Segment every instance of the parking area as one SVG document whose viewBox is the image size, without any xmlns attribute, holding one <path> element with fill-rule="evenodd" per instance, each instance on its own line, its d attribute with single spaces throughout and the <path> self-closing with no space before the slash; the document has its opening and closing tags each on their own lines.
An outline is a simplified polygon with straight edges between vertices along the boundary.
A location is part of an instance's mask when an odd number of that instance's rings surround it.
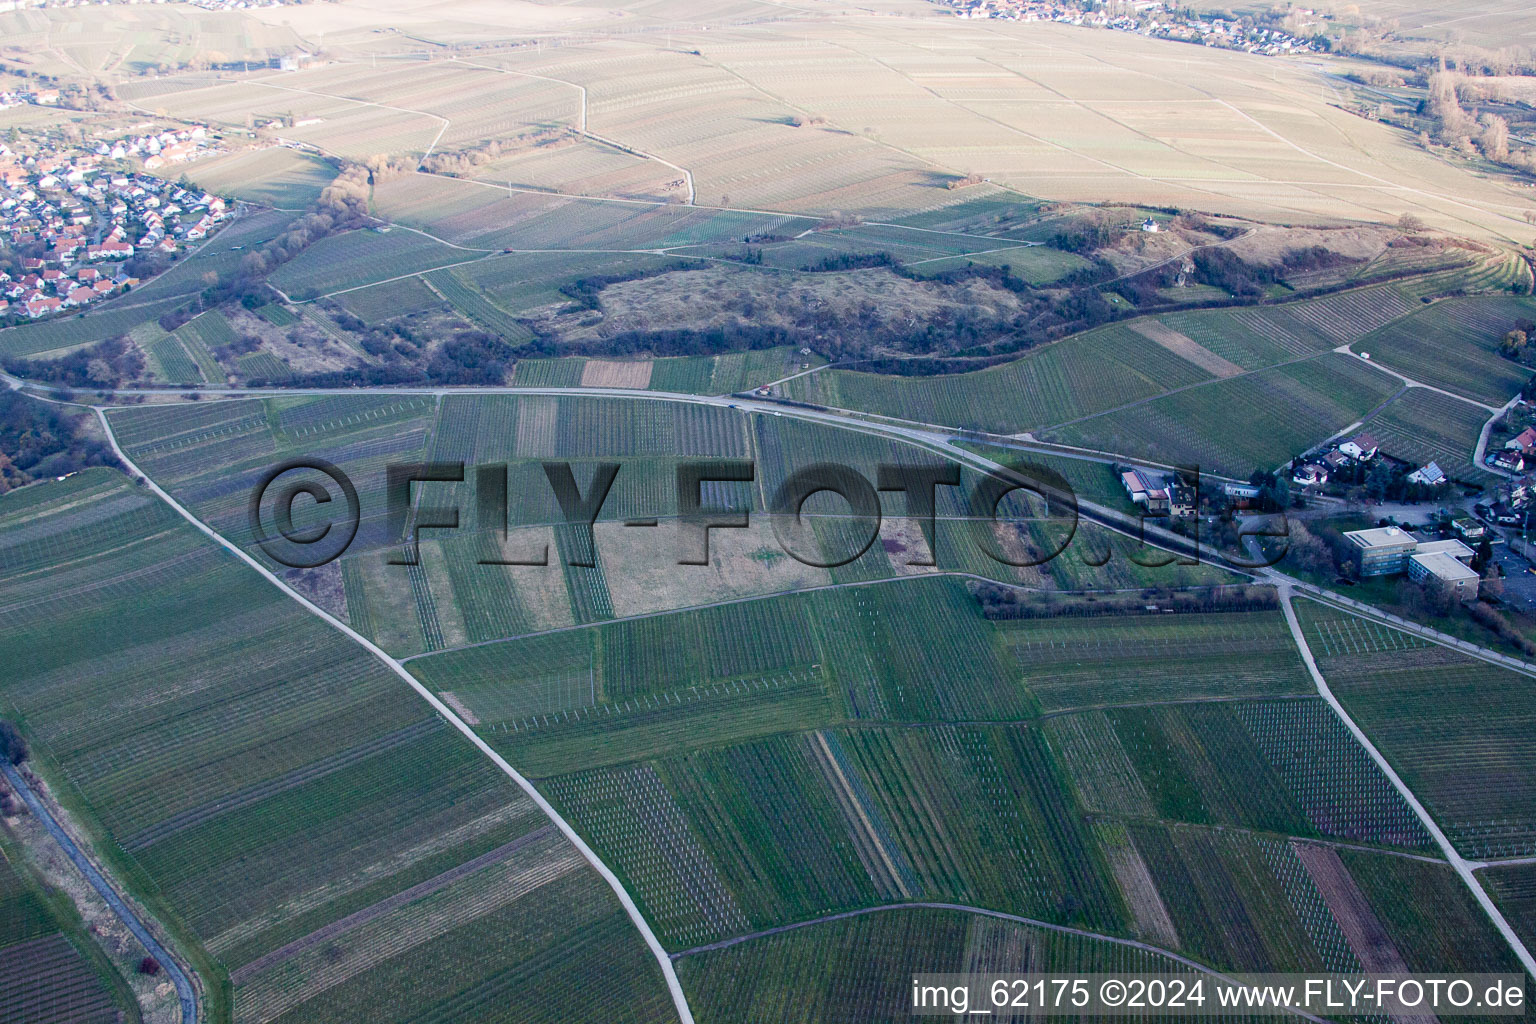
<svg viewBox="0 0 1536 1024">
<path fill-rule="evenodd" d="M 1513 607 L 1527 614 L 1536 615 L 1536 572 L 1530 563 L 1503 544 L 1494 545 L 1494 560 L 1503 573 L 1503 600 Z"/>
</svg>

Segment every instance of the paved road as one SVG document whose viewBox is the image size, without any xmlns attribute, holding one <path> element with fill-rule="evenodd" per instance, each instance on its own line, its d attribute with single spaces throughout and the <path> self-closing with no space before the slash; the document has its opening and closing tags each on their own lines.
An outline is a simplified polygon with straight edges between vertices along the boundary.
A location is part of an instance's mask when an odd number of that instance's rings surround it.
<svg viewBox="0 0 1536 1024">
<path fill-rule="evenodd" d="M 107 393 L 122 396 L 159 396 L 182 393 L 238 398 L 349 395 L 419 395 L 441 397 L 456 395 L 509 395 L 596 398 L 708 405 L 767 415 L 794 418 L 913 444 L 983 472 L 1007 473 L 1008 467 L 958 446 L 956 442 L 966 440 L 963 432 L 931 425 L 910 424 L 837 411 L 729 395 L 715 396 L 621 388 L 533 387 L 419 387 L 293 388 L 219 388 L 119 389 Z M 1148 521 L 1072 495 L 1080 517 L 1139 543 L 1184 555 L 1198 555 L 1204 562 L 1252 577 L 1253 567 L 1235 562 Z M 0 371 L 0 378 L 11 386 L 56 393 L 64 389 L 32 384 Z M 1052 446 L 1017 441 L 1011 446 L 1018 450 L 1059 456 L 1063 453 Z M 106 424 L 106 409 L 92 406 Z"/>
<path fill-rule="evenodd" d="M 1528 561 L 1505 545 L 1494 546 L 1494 560 L 1503 572 L 1501 600 L 1522 609 L 1529 614 L 1536 614 L 1536 572 Z"/>
<path fill-rule="evenodd" d="M 0 769 L 13 789 L 19 793 L 29 808 L 97 892 L 168 974 L 175 986 L 181 1006 L 183 1024 L 195 1024 L 199 1020 L 195 991 L 189 978 L 175 959 L 161 944 L 72 839 L 62 828 L 20 773 L 8 760 L 0 759 Z"/>
</svg>

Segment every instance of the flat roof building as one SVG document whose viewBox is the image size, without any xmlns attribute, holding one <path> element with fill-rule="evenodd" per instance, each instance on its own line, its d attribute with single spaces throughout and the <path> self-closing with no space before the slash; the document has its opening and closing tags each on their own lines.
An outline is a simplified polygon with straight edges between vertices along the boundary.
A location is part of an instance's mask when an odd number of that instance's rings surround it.
<svg viewBox="0 0 1536 1024">
<path fill-rule="evenodd" d="M 1408 558 L 1418 545 L 1417 539 L 1397 527 L 1383 527 L 1347 532 L 1343 535 L 1355 546 L 1356 560 L 1362 577 L 1400 573 L 1406 571 Z"/>
<path fill-rule="evenodd" d="M 1476 600 L 1480 576 L 1464 563 L 1475 554 L 1467 545 L 1456 539 L 1433 540 L 1420 543 L 1412 535 L 1397 527 L 1383 527 L 1344 533 L 1355 547 L 1361 577 L 1391 575 L 1406 571 L 1412 581 L 1423 584 L 1430 581 L 1445 588 L 1462 601 Z"/>
<path fill-rule="evenodd" d="M 1414 555 L 1446 554 L 1458 560 L 1467 560 L 1473 557 L 1474 551 L 1461 541 L 1454 539 L 1419 542 L 1414 550 Z"/>
<path fill-rule="evenodd" d="M 1461 601 L 1472 601 L 1477 598 L 1480 580 L 1480 575 L 1447 551 L 1436 551 L 1429 553 L 1416 553 L 1409 557 L 1408 570 L 1410 579 L 1421 584 L 1430 583 L 1442 587 Z"/>
</svg>

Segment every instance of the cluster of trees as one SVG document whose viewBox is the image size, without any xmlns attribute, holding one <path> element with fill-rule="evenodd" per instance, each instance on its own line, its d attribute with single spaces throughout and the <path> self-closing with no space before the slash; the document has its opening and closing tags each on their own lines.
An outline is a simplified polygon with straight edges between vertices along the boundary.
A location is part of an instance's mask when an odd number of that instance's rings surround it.
<svg viewBox="0 0 1536 1024">
<path fill-rule="evenodd" d="M 60 406 L 31 399 L 17 392 L 7 390 L 0 393 L 0 492 L 24 485 L 36 479 L 64 475 L 90 466 L 119 465 L 108 444 L 84 434 L 84 415 L 70 413 Z"/>
<path fill-rule="evenodd" d="M 1214 286 L 1228 292 L 1236 300 L 1250 302 L 1264 298 L 1273 286 L 1283 283 L 1292 275 L 1360 262 L 1321 245 L 1287 249 L 1276 263 L 1248 262 L 1228 249 L 1212 247 L 1198 250 L 1189 259 L 1195 269 L 1189 277 L 1191 283 Z M 1168 304 L 1169 299 L 1159 291 L 1177 284 L 1178 265 L 1168 263 L 1128 278 L 1118 284 L 1117 288 L 1140 307 Z M 1238 229 L 1225 225 L 1206 225 L 1210 229 L 1226 238 Z"/>
<path fill-rule="evenodd" d="M 490 139 L 478 145 L 451 152 L 437 152 L 425 158 L 420 165 L 421 169 L 430 173 L 452 176 L 468 176 L 477 169 L 509 153 L 532 148 L 546 148 L 576 141 L 569 133 L 553 128 L 542 128 L 513 137 Z"/>
<path fill-rule="evenodd" d="M 1073 616 L 1089 616 L 1148 612 L 1151 605 L 1159 612 L 1217 612 L 1271 609 L 1278 607 L 1274 588 L 1248 585 L 1186 589 L 1150 588 L 1135 594 L 1058 594 L 1024 590 L 1001 584 L 973 582 L 968 587 L 985 617 L 991 620 L 1010 620 Z"/>
<path fill-rule="evenodd" d="M 1536 322 L 1522 319 L 1504 335 L 1500 342 L 1498 352 L 1505 358 L 1529 366 L 1536 366 L 1536 352 L 1529 347 L 1532 334 L 1536 332 Z"/>
<path fill-rule="evenodd" d="M 1113 245 L 1129 233 L 1127 227 L 1118 216 L 1108 211 L 1096 211 L 1091 214 L 1075 218 L 1051 236 L 1049 243 L 1052 247 L 1077 254 L 1090 253 Z"/>
<path fill-rule="evenodd" d="M 1288 275 L 1356 262 L 1322 246 L 1287 249 L 1278 264 L 1249 263 L 1227 248 L 1205 248 L 1193 254 L 1196 282 L 1221 288 L 1238 299 L 1255 299 L 1263 297 L 1272 286 L 1283 281 Z"/>
<path fill-rule="evenodd" d="M 887 251 L 833 254 L 799 269 L 809 273 L 834 273 L 877 268 L 918 283 L 951 287 L 982 281 L 1019 297 L 1019 308 L 1005 315 L 967 302 L 917 320 L 870 301 L 852 311 L 833 312 L 829 306 L 797 310 L 792 326 L 752 324 L 753 301 L 744 299 L 737 310 L 743 323 L 708 328 L 626 332 L 573 345 L 562 342 L 557 334 L 542 337 L 518 350 L 518 356 L 580 354 L 592 355 L 695 355 L 787 345 L 812 346 L 828 358 L 850 361 L 875 372 L 924 376 L 978 369 L 1047 340 L 1110 321 L 1121 315 L 1094 287 L 1115 273 L 1113 266 L 1101 258 L 1049 286 L 1039 288 L 1014 275 L 1010 266 L 970 265 L 933 274 L 921 274 L 899 264 Z M 583 309 L 598 310 L 602 291 L 611 285 L 686 270 L 706 269 L 704 263 L 679 261 L 665 266 L 622 274 L 587 276 L 562 286 L 560 291 Z M 758 259 L 750 248 L 744 252 L 747 263 Z"/>
<path fill-rule="evenodd" d="M 136 381 L 143 375 L 144 359 L 136 346 L 125 336 L 117 336 L 50 360 L 40 360 L 12 357 L 4 359 L 4 369 L 15 376 L 45 381 L 77 389 L 111 388 L 126 380 Z"/>
<path fill-rule="evenodd" d="M 499 336 L 477 329 L 457 330 L 445 337 L 439 327 L 407 317 L 371 327 L 347 312 L 339 311 L 334 314 L 340 326 L 362 334 L 361 345 L 366 352 L 383 362 L 302 375 L 291 380 L 294 385 L 316 387 L 381 386 L 428 383 L 455 386 L 504 384 L 517 359 L 540 354 L 533 345 L 514 346 Z"/>
<path fill-rule="evenodd" d="M 1480 84 L 1477 80 L 1456 72 L 1440 71 L 1428 77 L 1428 97 L 1421 106 L 1421 111 L 1435 122 L 1434 140 L 1454 147 L 1469 155 L 1480 153 L 1489 160 L 1536 174 L 1536 154 L 1527 149 L 1511 149 L 1509 124 L 1505 118 L 1490 111 L 1475 116 L 1465 111 L 1461 102 L 1481 103 L 1493 98 L 1489 91 L 1498 87 Z"/>
<path fill-rule="evenodd" d="M 270 301 L 274 296 L 266 282 L 268 275 L 325 237 L 342 231 L 372 226 L 377 223 L 368 213 L 370 171 L 362 165 L 348 164 L 320 194 L 308 210 L 293 221 L 284 231 L 244 257 L 233 273 L 221 276 L 210 275 L 202 292 L 191 303 L 160 317 L 161 326 L 171 331 L 203 311 L 230 302 L 238 302 L 247 308 L 256 308 Z"/>
<path fill-rule="evenodd" d="M 248 334 L 241 334 L 231 341 L 223 345 L 217 346 L 212 350 L 215 357 L 220 360 L 227 361 L 257 351 L 260 347 L 262 340 L 259 336 Z"/>
<path fill-rule="evenodd" d="M 1474 622 L 1493 633 L 1501 640 L 1528 656 L 1536 654 L 1536 645 L 1503 614 L 1481 599 L 1467 607 L 1468 614 Z M 1493 597 L 1503 590 L 1497 580 L 1485 580 L 1480 592 Z M 1449 595 L 1442 595 L 1442 600 L 1450 600 Z"/>
<path fill-rule="evenodd" d="M 20 765 L 28 758 L 29 752 L 25 739 L 19 731 L 11 722 L 0 719 L 0 756 L 13 765 Z"/>
<path fill-rule="evenodd" d="M 361 165 L 346 165 L 335 179 L 323 189 L 309 210 L 294 221 L 279 235 L 243 258 L 238 272 L 228 283 L 220 283 L 230 299 L 256 294 L 261 305 L 267 298 L 264 282 L 266 276 L 322 239 L 336 232 L 371 226 L 376 223 L 368 211 L 370 171 Z"/>
</svg>

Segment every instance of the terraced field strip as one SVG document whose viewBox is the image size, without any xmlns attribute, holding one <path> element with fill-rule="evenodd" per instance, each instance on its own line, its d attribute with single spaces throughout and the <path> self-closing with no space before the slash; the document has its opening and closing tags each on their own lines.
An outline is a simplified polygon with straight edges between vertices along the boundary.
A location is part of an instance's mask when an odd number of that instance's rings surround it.
<svg viewBox="0 0 1536 1024">
<path fill-rule="evenodd" d="M 154 364 L 152 368 L 158 378 L 166 382 L 180 384 L 204 382 L 205 378 L 198 364 L 190 355 L 179 338 L 174 334 L 166 334 L 146 344 L 146 350 Z"/>
<path fill-rule="evenodd" d="M 823 771 L 840 808 L 848 819 L 860 854 L 877 886 L 894 891 L 901 899 L 912 899 L 913 893 L 886 846 L 881 833 L 871 821 L 870 808 L 861 800 L 839 758 L 830 747 L 826 732 L 818 730 L 811 737 L 816 762 Z M 878 867 L 870 863 L 872 852 L 878 860 Z"/>
<path fill-rule="evenodd" d="M 451 268 L 423 274 L 422 280 L 434 292 L 461 312 L 466 318 L 511 343 L 526 341 L 533 337 L 532 331 L 520 323 L 508 312 L 492 302 L 471 285 L 467 283 Z"/>
<path fill-rule="evenodd" d="M 1245 369 L 1205 348 L 1186 335 L 1172 329 L 1154 319 L 1134 321 L 1129 325 L 1130 329 L 1200 367 L 1218 378 L 1228 377 L 1244 373 Z"/>
<path fill-rule="evenodd" d="M 555 827 L 551 824 L 519 837 L 444 872 L 308 934 L 241 966 L 230 972 L 230 983 L 239 985 L 269 968 L 290 959 L 306 949 L 331 940 L 384 914 L 422 898 L 489 865 L 502 861 L 518 850 L 554 833 Z"/>
</svg>

